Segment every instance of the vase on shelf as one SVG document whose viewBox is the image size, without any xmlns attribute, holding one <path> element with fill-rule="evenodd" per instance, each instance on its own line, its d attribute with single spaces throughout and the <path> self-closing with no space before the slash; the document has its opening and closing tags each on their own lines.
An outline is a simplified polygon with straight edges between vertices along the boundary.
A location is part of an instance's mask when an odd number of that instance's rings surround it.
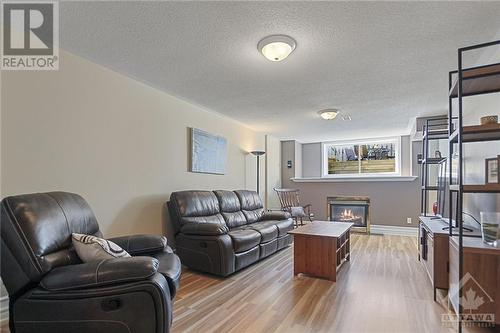
<svg viewBox="0 0 500 333">
<path fill-rule="evenodd" d="M 485 243 L 489 245 L 496 246 L 498 245 L 499 234 L 500 216 L 500 212 L 481 212 L 480 214 L 481 224 L 482 238 Z"/>
</svg>

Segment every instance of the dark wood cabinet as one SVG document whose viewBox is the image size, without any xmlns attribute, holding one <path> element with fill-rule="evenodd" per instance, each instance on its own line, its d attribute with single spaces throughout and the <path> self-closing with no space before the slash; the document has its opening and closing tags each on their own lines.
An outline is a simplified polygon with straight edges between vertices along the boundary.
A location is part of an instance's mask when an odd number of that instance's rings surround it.
<svg viewBox="0 0 500 333">
<path fill-rule="evenodd" d="M 449 299 L 454 311 L 457 312 L 459 301 L 459 290 L 462 289 L 463 296 L 468 301 L 465 305 L 462 301 L 463 313 L 468 314 L 467 321 L 483 321 L 478 319 L 482 319 L 486 322 L 493 320 L 498 326 L 500 323 L 500 301 L 498 300 L 500 296 L 500 248 L 494 248 L 483 243 L 481 238 L 463 237 L 463 272 L 462 277 L 459 281 L 459 252 L 458 237 L 454 236 L 449 240 L 450 248 L 450 282 Z"/>
<path fill-rule="evenodd" d="M 419 258 L 427 272 L 434 290 L 434 297 L 436 297 L 436 289 L 441 289 L 448 290 L 450 285 L 449 276 L 455 276 L 449 273 L 455 268 L 450 266 L 450 240 L 448 227 L 448 223 L 440 219 L 422 215 L 419 219 Z M 477 239 L 481 240 L 479 229 L 475 229 L 471 232 L 467 232 L 468 238 Z M 456 268 L 457 272 L 456 276 L 458 276 L 458 263 Z"/>
<path fill-rule="evenodd" d="M 420 243 L 419 250 L 419 258 L 427 272 L 434 290 L 434 297 L 436 294 L 436 289 L 448 289 L 448 265 L 449 239 L 448 232 L 442 229 L 448 225 L 440 220 L 429 217 L 420 217 L 419 234 Z"/>
</svg>

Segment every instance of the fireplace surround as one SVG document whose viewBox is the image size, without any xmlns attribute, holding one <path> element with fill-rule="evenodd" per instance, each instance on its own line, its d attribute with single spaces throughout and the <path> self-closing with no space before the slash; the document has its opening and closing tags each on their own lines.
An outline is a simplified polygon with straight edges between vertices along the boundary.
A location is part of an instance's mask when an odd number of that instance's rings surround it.
<svg viewBox="0 0 500 333">
<path fill-rule="evenodd" d="M 329 221 L 340 222 L 347 222 L 354 223 L 353 231 L 357 231 L 369 233 L 370 231 L 370 198 L 361 196 L 332 196 L 327 198 L 327 216 Z"/>
</svg>

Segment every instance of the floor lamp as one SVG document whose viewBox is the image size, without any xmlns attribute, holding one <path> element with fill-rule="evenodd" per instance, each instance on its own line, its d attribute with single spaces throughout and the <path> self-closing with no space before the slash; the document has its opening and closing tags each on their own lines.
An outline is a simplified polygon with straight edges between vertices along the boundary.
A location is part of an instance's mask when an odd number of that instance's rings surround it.
<svg viewBox="0 0 500 333">
<path fill-rule="evenodd" d="M 259 164 L 260 156 L 264 155 L 265 153 L 265 151 L 251 151 L 251 155 L 252 154 L 257 157 L 257 193 L 259 193 Z"/>
</svg>

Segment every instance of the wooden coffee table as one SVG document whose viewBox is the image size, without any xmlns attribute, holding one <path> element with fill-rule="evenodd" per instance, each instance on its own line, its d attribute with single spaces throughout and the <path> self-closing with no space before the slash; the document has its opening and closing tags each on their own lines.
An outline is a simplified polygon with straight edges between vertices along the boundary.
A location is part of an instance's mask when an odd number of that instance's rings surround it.
<svg viewBox="0 0 500 333">
<path fill-rule="evenodd" d="M 316 277 L 325 278 L 336 282 L 336 273 L 343 263 L 350 260 L 350 230 L 354 223 L 350 223 L 327 221 L 314 221 L 306 225 L 288 232 L 294 236 L 294 275 L 301 273 Z"/>
</svg>

